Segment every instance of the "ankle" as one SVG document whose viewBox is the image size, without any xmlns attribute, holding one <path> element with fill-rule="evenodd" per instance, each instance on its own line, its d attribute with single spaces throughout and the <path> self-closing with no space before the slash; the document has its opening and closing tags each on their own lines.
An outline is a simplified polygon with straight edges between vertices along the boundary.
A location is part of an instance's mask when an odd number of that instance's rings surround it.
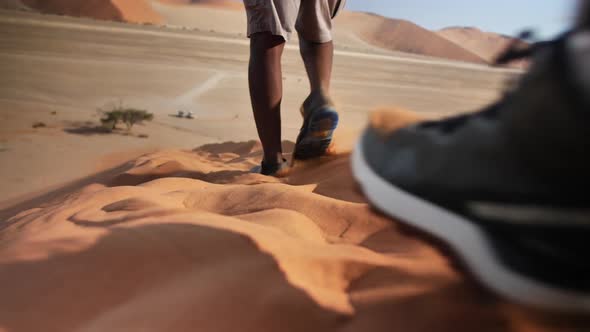
<svg viewBox="0 0 590 332">
<path fill-rule="evenodd" d="M 331 105 L 332 103 L 331 99 L 328 93 L 323 89 L 316 90 L 312 90 L 308 96 L 303 103 L 303 108 L 307 110 L 310 109 L 314 109 L 326 105 Z"/>
<path fill-rule="evenodd" d="M 265 155 L 262 161 L 263 164 L 266 165 L 278 165 L 282 164 L 285 160 L 285 159 L 282 154 L 283 153 L 277 153 L 275 154 L 271 154 L 267 156 Z"/>
</svg>

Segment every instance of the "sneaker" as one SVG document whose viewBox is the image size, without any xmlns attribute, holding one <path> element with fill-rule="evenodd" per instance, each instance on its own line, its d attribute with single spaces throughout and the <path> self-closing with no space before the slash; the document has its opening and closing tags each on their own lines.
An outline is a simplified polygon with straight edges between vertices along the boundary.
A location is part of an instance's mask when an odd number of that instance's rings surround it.
<svg viewBox="0 0 590 332">
<path fill-rule="evenodd" d="M 316 96 L 310 96 L 303 104 L 300 111 L 304 119 L 304 122 L 297 139 L 293 155 L 293 159 L 298 160 L 306 160 L 320 157 L 325 155 L 332 142 L 334 132 L 338 125 L 339 117 L 331 100 L 323 94 L 319 94 Z"/>
<path fill-rule="evenodd" d="M 285 176 L 290 167 L 286 159 L 283 159 L 283 162 L 279 164 L 266 164 L 263 160 L 260 166 L 254 167 L 249 173 L 255 173 L 264 175 L 269 176 L 273 176 L 280 177 Z"/>
<path fill-rule="evenodd" d="M 353 173 L 371 204 L 379 210 L 446 243 L 457 256 L 484 286 L 509 299 L 523 304 L 551 310 L 590 313 L 590 194 L 586 191 L 590 182 L 589 162 L 590 136 L 588 129 L 590 118 L 590 87 L 580 83 L 589 76 L 579 77 L 579 61 L 574 66 L 572 46 L 585 37 L 585 56 L 580 56 L 587 72 L 590 62 L 590 31 L 565 36 L 536 49 L 530 71 L 522 77 L 517 87 L 497 103 L 478 113 L 454 117 L 440 121 L 423 122 L 391 132 L 383 124 L 373 123 L 364 133 L 352 157 Z"/>
</svg>

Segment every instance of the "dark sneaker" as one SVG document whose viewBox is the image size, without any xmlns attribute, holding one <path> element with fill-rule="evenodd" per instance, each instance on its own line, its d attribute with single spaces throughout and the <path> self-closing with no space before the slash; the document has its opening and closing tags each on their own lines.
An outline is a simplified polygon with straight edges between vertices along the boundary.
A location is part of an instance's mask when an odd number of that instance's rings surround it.
<svg viewBox="0 0 590 332">
<path fill-rule="evenodd" d="M 267 164 L 263 161 L 260 166 L 255 167 L 249 172 L 256 173 L 268 176 L 276 176 L 278 177 L 285 176 L 289 168 L 288 162 L 284 159 L 282 163 L 278 164 Z"/>
<path fill-rule="evenodd" d="M 335 109 L 334 105 L 329 98 L 323 95 L 311 96 L 303 103 L 300 111 L 304 119 L 303 125 L 297 139 L 293 156 L 293 160 L 304 160 L 316 158 L 325 155 L 332 142 L 333 134 L 338 125 L 339 117 Z"/>
<path fill-rule="evenodd" d="M 588 80 L 589 76 L 581 77 L 580 62 L 573 65 L 572 54 L 578 52 L 573 45 L 584 45 L 580 40 L 585 38 L 585 54 L 590 50 L 590 33 L 579 33 L 565 36 L 536 50 L 530 71 L 522 77 L 517 87 L 498 103 L 478 113 L 459 116 L 440 121 L 425 122 L 388 132 L 382 124 L 373 124 L 365 132 L 352 158 L 353 173 L 372 205 L 386 214 L 435 237 L 446 243 L 483 285 L 504 296 L 520 303 L 557 311 L 590 312 L 590 195 L 587 191 L 590 181 L 590 167 L 588 155 L 590 148 L 590 106 Z M 590 56 L 577 58 L 589 69 Z"/>
</svg>

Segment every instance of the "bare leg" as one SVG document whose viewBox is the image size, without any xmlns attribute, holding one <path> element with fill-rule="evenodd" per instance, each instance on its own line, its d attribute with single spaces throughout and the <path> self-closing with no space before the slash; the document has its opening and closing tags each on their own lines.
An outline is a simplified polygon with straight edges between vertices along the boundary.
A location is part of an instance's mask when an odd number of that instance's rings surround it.
<svg viewBox="0 0 590 332">
<path fill-rule="evenodd" d="M 332 142 L 333 134 L 338 125 L 339 117 L 337 112 L 335 111 L 329 95 L 333 61 L 334 46 L 332 42 L 318 43 L 305 40 L 300 32 L 300 51 L 305 65 L 309 80 L 311 92 L 304 102 L 302 108 L 304 119 L 303 124 L 297 139 L 293 156 L 294 160 L 304 160 L 317 158 L 326 154 Z"/>
<path fill-rule="evenodd" d="M 334 47 L 332 41 L 324 43 L 318 43 L 307 41 L 300 36 L 300 51 L 309 79 L 311 92 L 308 100 L 315 99 L 315 97 L 322 95 L 322 91 L 325 95 L 329 95 L 332 71 Z"/>
<path fill-rule="evenodd" d="M 276 36 L 269 33 L 258 33 L 251 36 L 250 47 L 249 78 L 249 84 L 251 100 L 254 116 L 260 140 L 261 140 L 264 152 L 264 163 L 269 164 L 277 164 L 283 161 L 281 141 L 281 117 L 282 85 L 281 57 L 283 52 L 285 41 L 282 36 Z"/>
</svg>

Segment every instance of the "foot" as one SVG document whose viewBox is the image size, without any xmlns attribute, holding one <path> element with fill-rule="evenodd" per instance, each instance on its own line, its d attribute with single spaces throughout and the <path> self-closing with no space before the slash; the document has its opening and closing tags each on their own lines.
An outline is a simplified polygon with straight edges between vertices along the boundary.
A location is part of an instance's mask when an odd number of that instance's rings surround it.
<svg viewBox="0 0 590 332">
<path fill-rule="evenodd" d="M 251 170 L 251 173 L 256 173 L 268 176 L 274 176 L 278 177 L 285 176 L 289 168 L 289 164 L 285 158 L 281 163 L 265 163 L 263 160 L 260 166 L 257 166 Z"/>
<path fill-rule="evenodd" d="M 303 125 L 297 139 L 293 155 L 293 159 L 298 160 L 306 160 L 320 157 L 325 155 L 332 142 L 334 132 L 338 125 L 339 117 L 330 99 L 321 93 L 311 94 L 301 107 L 301 113 L 304 119 Z"/>
<path fill-rule="evenodd" d="M 568 57 L 572 36 L 567 36 L 539 48 L 529 73 L 525 74 L 517 88 L 498 103 L 478 113 L 413 125 L 391 132 L 382 123 L 373 123 L 365 132 L 353 156 L 353 173 L 371 203 L 386 214 L 435 237 L 446 243 L 484 285 L 503 296 L 521 303 L 554 310 L 590 313 L 590 260 L 587 256 L 590 251 L 590 196 L 587 192 L 590 176 L 587 170 L 587 155 L 590 139 L 587 129 L 590 103 L 586 98 L 590 92 L 575 76 L 579 71 Z M 590 58 L 584 57 L 587 65 Z"/>
</svg>

